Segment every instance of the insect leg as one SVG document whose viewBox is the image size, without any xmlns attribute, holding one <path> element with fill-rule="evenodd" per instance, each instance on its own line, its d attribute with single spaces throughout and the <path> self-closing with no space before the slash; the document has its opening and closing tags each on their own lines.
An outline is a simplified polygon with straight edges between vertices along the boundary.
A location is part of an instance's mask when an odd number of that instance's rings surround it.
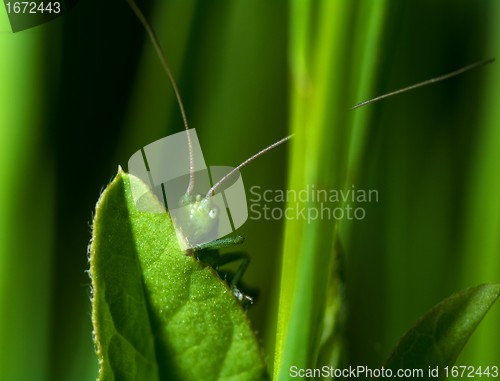
<svg viewBox="0 0 500 381">
<path fill-rule="evenodd" d="M 235 252 L 233 253 L 229 253 L 221 255 L 219 253 L 218 263 L 218 267 L 238 260 L 241 260 L 240 264 L 235 274 L 232 278 L 230 284 L 231 286 L 236 287 L 246 270 L 250 262 L 250 258 L 248 254 L 244 252 Z"/>
<path fill-rule="evenodd" d="M 237 270 L 231 280 L 230 285 L 235 286 L 238 284 L 246 270 L 250 262 L 250 258 L 248 254 L 244 252 L 238 252 L 223 254 L 222 255 L 216 250 L 203 250 L 196 253 L 199 260 L 217 270 L 221 266 L 238 260 L 242 260 Z"/>
<path fill-rule="evenodd" d="M 245 293 L 241 291 L 238 285 L 250 262 L 250 258 L 248 254 L 244 252 L 233 252 L 235 253 L 230 253 L 219 255 L 219 266 L 239 260 L 241 260 L 240 264 L 234 275 L 230 281 L 230 285 L 233 293 L 236 298 L 245 306 L 253 304 L 254 299 Z"/>
<path fill-rule="evenodd" d="M 204 250 L 197 253 L 198 259 L 218 271 L 218 267 L 241 259 L 240 265 L 232 277 L 230 275 L 229 284 L 235 297 L 245 306 L 253 304 L 253 298 L 241 291 L 238 285 L 250 262 L 250 258 L 248 254 L 244 252 L 238 252 L 223 254 L 222 255 L 216 250 Z"/>
<path fill-rule="evenodd" d="M 209 251 L 216 250 L 236 245 L 244 243 L 244 237 L 238 235 L 236 236 L 225 237 L 193 248 L 197 251 Z"/>
</svg>

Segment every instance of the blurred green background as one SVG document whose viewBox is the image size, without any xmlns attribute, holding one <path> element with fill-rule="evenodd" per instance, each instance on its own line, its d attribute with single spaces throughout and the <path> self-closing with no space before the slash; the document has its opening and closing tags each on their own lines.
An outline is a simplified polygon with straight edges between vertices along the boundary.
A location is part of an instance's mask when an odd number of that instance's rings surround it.
<svg viewBox="0 0 500 381">
<path fill-rule="evenodd" d="M 500 281 L 499 249 L 500 207 L 500 69 L 496 63 L 441 83 L 354 111 L 348 107 L 367 98 L 448 72 L 483 58 L 500 57 L 500 2 L 496 1 L 355 1 L 331 1 L 339 7 L 327 12 L 327 1 L 309 5 L 307 18 L 300 20 L 301 1 L 222 1 L 210 2 L 178 0 L 139 3 L 158 33 L 182 95 L 191 127 L 196 128 L 208 165 L 235 165 L 294 130 L 296 135 L 290 146 L 277 148 L 242 171 L 246 188 L 285 189 L 288 178 L 299 178 L 302 166 L 296 166 L 298 148 L 309 131 L 296 132 L 298 122 L 316 116 L 302 112 L 297 120 L 297 68 L 307 67 L 312 55 L 319 74 L 305 88 L 323 85 L 327 90 L 319 95 L 324 117 L 317 158 L 322 177 L 350 187 L 379 190 L 379 202 L 368 205 L 366 220 L 318 228 L 339 234 L 344 254 L 342 309 L 347 313 L 342 349 L 346 363 L 379 366 L 401 334 L 427 309 L 453 292 L 479 283 Z M 84 0 L 66 16 L 30 30 L 11 34 L 4 8 L 0 12 L 0 171 L 2 178 L 0 193 L 0 381 L 66 380 L 95 380 L 98 362 L 93 352 L 87 253 L 93 209 L 102 189 L 134 152 L 145 145 L 183 128 L 179 111 L 167 79 L 142 28 L 125 2 L 103 2 Z M 247 238 L 243 248 L 253 257 L 244 282 L 260 289 L 259 301 L 249 312 L 272 367 L 280 282 L 280 263 L 287 260 L 283 221 L 249 220 L 239 232 Z M 485 319 L 460 358 L 460 365 L 500 365 L 500 309 L 497 305 Z M 312 33 L 305 43 L 295 31 L 304 22 Z M 341 124 L 342 140 L 332 140 L 327 128 Z M 307 155 L 301 159 L 304 167 L 314 164 Z"/>
</svg>

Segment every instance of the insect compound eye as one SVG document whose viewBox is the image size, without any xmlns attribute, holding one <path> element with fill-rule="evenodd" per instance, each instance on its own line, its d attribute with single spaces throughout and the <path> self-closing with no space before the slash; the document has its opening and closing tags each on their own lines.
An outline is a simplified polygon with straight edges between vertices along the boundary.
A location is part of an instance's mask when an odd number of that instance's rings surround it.
<svg viewBox="0 0 500 381">
<path fill-rule="evenodd" d="M 212 208 L 209 212 L 209 217 L 212 219 L 216 219 L 218 215 L 218 209 L 214 208 Z"/>
<path fill-rule="evenodd" d="M 218 209 L 212 202 L 209 198 L 203 198 L 200 203 L 200 209 L 205 211 L 205 212 L 211 220 L 213 220 L 217 219 L 218 215 Z"/>
</svg>

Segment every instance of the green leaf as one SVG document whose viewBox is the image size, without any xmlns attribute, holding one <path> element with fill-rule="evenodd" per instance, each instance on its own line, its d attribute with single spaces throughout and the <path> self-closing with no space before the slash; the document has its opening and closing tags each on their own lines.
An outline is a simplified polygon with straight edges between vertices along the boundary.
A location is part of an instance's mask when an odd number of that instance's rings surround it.
<svg viewBox="0 0 500 381">
<path fill-rule="evenodd" d="M 399 369 L 423 369 L 425 375 L 429 368 L 439 367 L 439 377 L 431 379 L 441 380 L 446 378 L 442 367 L 452 366 L 471 335 L 500 294 L 500 284 L 484 284 L 457 293 L 446 299 L 434 307 L 421 318 L 402 338 L 385 364 L 385 368 L 390 368 L 395 372 Z"/>
<path fill-rule="evenodd" d="M 265 367 L 257 341 L 242 308 L 228 287 L 213 270 L 180 250 L 170 216 L 165 213 L 146 213 L 137 210 L 131 193 L 130 184 L 134 182 L 134 187 L 146 187 L 136 178 L 121 171 L 103 193 L 97 205 L 90 251 L 90 271 L 93 289 L 93 318 L 95 340 L 100 366 L 99 380 L 251 380 L 266 379 Z M 150 207 L 161 209 L 161 205 L 152 193 L 148 193 L 145 201 Z"/>
</svg>

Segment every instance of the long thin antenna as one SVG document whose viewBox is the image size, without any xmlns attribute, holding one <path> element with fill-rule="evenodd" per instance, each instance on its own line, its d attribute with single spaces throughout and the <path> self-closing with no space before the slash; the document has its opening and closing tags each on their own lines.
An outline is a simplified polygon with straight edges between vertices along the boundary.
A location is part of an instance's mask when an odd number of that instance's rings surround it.
<svg viewBox="0 0 500 381">
<path fill-rule="evenodd" d="M 287 141 L 292 138 L 293 135 L 288 135 L 290 136 L 285 137 L 260 151 L 249 158 L 225 175 L 213 186 L 209 190 L 206 196 L 207 198 L 213 196 L 221 185 L 242 168 L 260 156 Z"/>
<path fill-rule="evenodd" d="M 468 71 L 485 65 L 495 61 L 494 57 L 486 60 L 479 61 L 461 68 L 457 70 L 447 74 L 431 79 L 397 90 L 391 92 L 362 102 L 352 107 L 351 110 L 358 108 L 398 94 L 431 84 L 453 77 Z"/>
<path fill-rule="evenodd" d="M 134 0 L 127 0 L 127 2 L 139 20 L 143 25 L 158 55 L 162 65 L 170 81 L 174 91 L 182 116 L 188 140 L 190 173 L 190 179 L 186 194 L 190 195 L 193 192 L 195 180 L 194 171 L 194 162 L 192 142 L 189 130 L 189 126 L 181 97 L 167 61 L 166 56 L 153 29 Z"/>
</svg>

